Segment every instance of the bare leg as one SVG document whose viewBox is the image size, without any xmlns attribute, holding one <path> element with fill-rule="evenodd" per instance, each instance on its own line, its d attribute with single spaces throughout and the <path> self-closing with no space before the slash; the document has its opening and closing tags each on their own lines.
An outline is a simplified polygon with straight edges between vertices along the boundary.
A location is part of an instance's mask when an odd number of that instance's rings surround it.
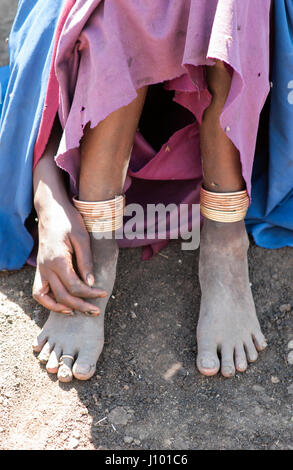
<svg viewBox="0 0 293 470">
<path fill-rule="evenodd" d="M 215 375 L 221 367 L 221 372 L 226 378 L 235 375 L 235 369 L 241 372 L 247 368 L 247 362 L 256 361 L 258 352 L 267 346 L 257 318 L 248 275 L 247 251 L 249 244 L 244 222 L 226 223 L 216 222 L 205 219 L 201 234 L 199 272 L 202 296 L 199 321 L 197 329 L 198 354 L 197 361 L 198 370 L 205 375 Z M 239 153 L 220 126 L 219 119 L 230 89 L 231 77 L 222 62 L 217 62 L 214 67 L 207 67 L 207 75 L 208 85 L 213 97 L 210 107 L 206 110 L 201 128 L 201 143 L 204 184 L 205 188 L 211 191 L 218 192 L 240 191 L 245 188 L 245 183 L 242 177 Z"/>
<path fill-rule="evenodd" d="M 112 291 L 115 279 L 118 254 L 118 247 L 115 239 L 94 239 L 91 235 L 91 244 L 94 262 L 94 273 L 96 285 L 101 286 L 108 294 L 106 298 L 100 298 L 90 301 L 100 308 L 101 314 L 95 317 L 87 316 L 81 313 L 75 313 L 73 317 L 68 317 L 52 312 L 38 340 L 41 345 L 46 337 L 47 342 L 40 354 L 40 360 L 47 363 L 47 370 L 52 373 L 58 373 L 59 380 L 66 382 L 71 381 L 73 376 L 81 380 L 87 380 L 95 373 L 96 363 L 101 353 L 104 342 L 104 316 L 107 303 Z M 147 88 L 138 90 L 138 96 L 131 104 L 116 111 L 109 116 L 94 129 L 86 128 L 81 147 L 82 155 L 81 166 L 79 199 L 87 201 L 96 201 L 110 199 L 122 193 L 135 133 L 142 110 L 146 94 Z M 63 355 L 76 357 L 75 362 L 69 357 L 63 358 L 63 365 L 59 367 L 59 359 Z"/>
</svg>

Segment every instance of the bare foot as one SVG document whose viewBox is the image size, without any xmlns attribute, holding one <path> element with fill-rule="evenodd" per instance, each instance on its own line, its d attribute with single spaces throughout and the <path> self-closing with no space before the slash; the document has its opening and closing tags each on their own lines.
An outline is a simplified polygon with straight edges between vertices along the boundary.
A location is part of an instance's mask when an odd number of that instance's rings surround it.
<svg viewBox="0 0 293 470">
<path fill-rule="evenodd" d="M 257 318 L 249 281 L 247 255 L 247 251 L 249 244 L 244 222 L 228 223 L 220 223 L 205 219 L 201 235 L 199 273 L 202 295 L 199 320 L 197 330 L 198 353 L 197 360 L 197 367 L 202 374 L 210 376 L 215 375 L 221 369 L 222 376 L 229 377 L 234 376 L 236 370 L 243 373 L 247 368 L 247 363 L 255 361 L 258 356 L 258 352 L 266 348 L 266 341 L 263 335 Z"/>
<path fill-rule="evenodd" d="M 118 248 L 115 240 L 95 240 L 92 238 L 91 242 L 94 261 L 95 286 L 102 286 L 108 295 L 104 298 L 100 298 L 95 301 L 90 300 L 101 309 L 101 314 L 96 317 L 90 316 L 77 312 L 72 316 L 68 316 L 57 313 L 51 312 L 47 321 L 44 326 L 33 347 L 34 351 L 40 353 L 38 357 L 41 363 L 46 364 L 47 372 L 57 374 L 58 378 L 61 382 L 70 382 L 74 377 L 80 380 L 87 380 L 91 378 L 95 372 L 98 359 L 102 351 L 104 343 L 104 318 L 106 306 L 109 298 L 112 292 L 116 274 L 116 267 L 118 256 Z M 59 359 L 63 356 L 61 363 Z"/>
</svg>

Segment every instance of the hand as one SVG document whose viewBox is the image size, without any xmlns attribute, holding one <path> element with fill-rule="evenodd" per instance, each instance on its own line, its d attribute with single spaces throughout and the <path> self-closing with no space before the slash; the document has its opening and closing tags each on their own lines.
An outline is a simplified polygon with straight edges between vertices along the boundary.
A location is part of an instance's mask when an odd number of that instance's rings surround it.
<svg viewBox="0 0 293 470">
<path fill-rule="evenodd" d="M 107 293 L 104 290 L 92 287 L 94 285 L 93 266 L 89 235 L 84 226 L 82 218 L 76 209 L 68 202 L 64 203 L 62 207 L 58 203 L 50 201 L 46 207 L 39 214 L 39 248 L 37 260 L 37 266 L 33 289 L 33 298 L 47 309 L 64 314 L 71 314 L 74 309 L 96 317 L 100 312 L 99 308 L 83 299 L 88 298 L 106 297 Z M 74 268 L 74 260 L 77 266 L 80 278 Z"/>
</svg>

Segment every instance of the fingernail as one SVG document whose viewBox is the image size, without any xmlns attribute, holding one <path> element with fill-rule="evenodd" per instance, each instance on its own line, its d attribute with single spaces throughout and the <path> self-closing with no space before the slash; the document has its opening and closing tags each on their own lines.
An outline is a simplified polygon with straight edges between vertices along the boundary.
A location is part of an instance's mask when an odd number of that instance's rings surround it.
<svg viewBox="0 0 293 470">
<path fill-rule="evenodd" d="M 71 314 L 74 312 L 71 310 L 62 310 L 61 313 L 66 314 Z"/>
<path fill-rule="evenodd" d="M 100 310 L 91 310 L 89 313 L 93 315 L 99 315 L 100 314 Z"/>
<path fill-rule="evenodd" d="M 92 274 L 88 274 L 87 277 L 87 282 L 90 287 L 93 287 L 95 280 L 93 275 Z"/>
</svg>

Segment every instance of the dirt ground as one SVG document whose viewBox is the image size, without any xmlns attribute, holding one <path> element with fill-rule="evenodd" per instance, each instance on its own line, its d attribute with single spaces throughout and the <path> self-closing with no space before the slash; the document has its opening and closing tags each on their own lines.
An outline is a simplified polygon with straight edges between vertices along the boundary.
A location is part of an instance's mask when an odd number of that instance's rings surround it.
<svg viewBox="0 0 293 470">
<path fill-rule="evenodd" d="M 252 287 L 261 323 L 270 346 L 247 372 L 229 380 L 220 377 L 204 378 L 195 370 L 195 329 L 200 297 L 197 269 L 198 252 L 181 251 L 179 243 L 172 242 L 161 254 L 147 262 L 142 262 L 140 249 L 121 251 L 117 283 L 108 309 L 105 348 L 94 377 L 87 384 L 75 381 L 70 384 L 59 384 L 54 376 L 49 376 L 32 353 L 31 344 L 45 321 L 47 314 L 31 297 L 34 269 L 27 267 L 18 272 L 0 273 L 0 328 L 1 342 L 0 365 L 0 449 L 153 449 L 293 449 L 293 366 L 287 363 L 287 344 L 293 337 L 293 250 L 288 248 L 270 251 L 252 245 L 249 253 Z M 8 33 L 17 2 L 13 0 L 0 0 L 0 65 L 7 63 L 7 47 L 4 40 Z M 166 374 L 174 364 L 178 372 L 169 380 Z"/>
</svg>

